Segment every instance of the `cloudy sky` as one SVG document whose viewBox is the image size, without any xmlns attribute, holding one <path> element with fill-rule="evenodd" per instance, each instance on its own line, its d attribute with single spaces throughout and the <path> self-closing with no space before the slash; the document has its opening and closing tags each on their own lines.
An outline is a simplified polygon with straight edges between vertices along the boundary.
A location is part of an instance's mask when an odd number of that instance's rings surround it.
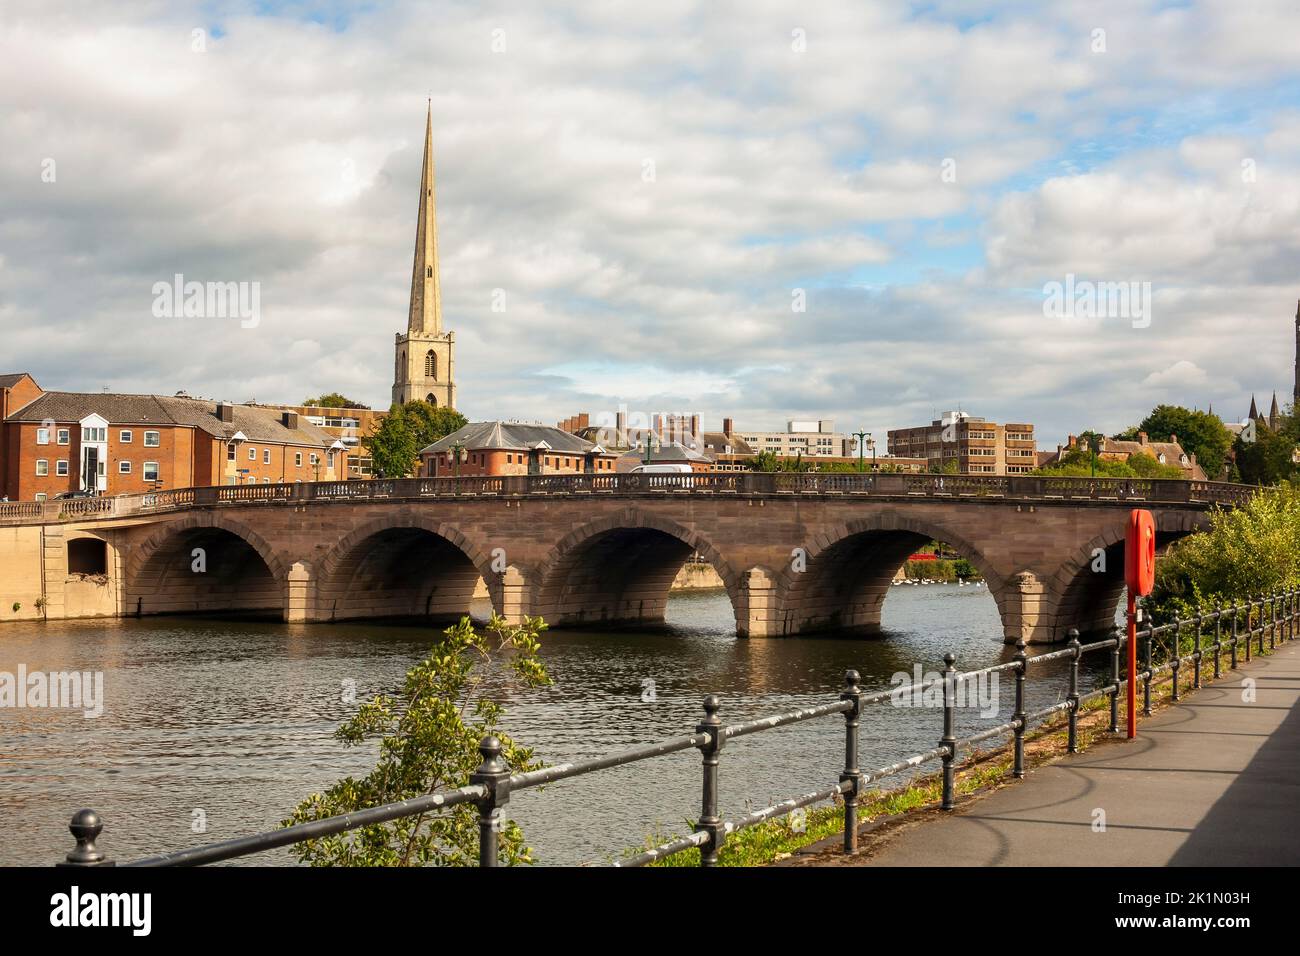
<svg viewBox="0 0 1300 956">
<path fill-rule="evenodd" d="M 1290 397 L 1300 267 L 1300 8 L 1293 0 L 804 2 L 368 3 L 5 0 L 0 15 L 0 371 L 30 370 L 46 388 L 195 394 L 241 401 L 292 402 L 332 389 L 379 407 L 389 402 L 395 333 L 405 327 L 426 100 L 432 97 L 444 316 L 457 338 L 459 405 L 468 416 L 554 421 L 580 410 L 699 411 L 710 428 L 728 414 L 745 428 L 779 428 L 787 418 L 834 418 L 843 431 L 916 425 L 947 409 L 1038 425 L 1041 447 L 1086 427 L 1119 430 L 1162 401 L 1197 406 L 1240 420 L 1252 395 Z M 260 282 L 261 320 L 251 329 L 235 317 L 155 317 L 153 284 L 181 273 L 188 281 Z M 1153 299 L 1147 317 L 1045 315 L 1045 284 L 1149 281 Z"/>
</svg>

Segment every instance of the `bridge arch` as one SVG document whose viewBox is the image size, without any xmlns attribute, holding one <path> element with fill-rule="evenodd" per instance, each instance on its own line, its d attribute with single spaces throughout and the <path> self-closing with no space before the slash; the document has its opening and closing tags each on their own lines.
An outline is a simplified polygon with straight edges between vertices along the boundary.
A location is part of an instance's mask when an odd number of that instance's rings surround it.
<svg viewBox="0 0 1300 956">
<path fill-rule="evenodd" d="M 486 584 L 493 608 L 502 611 L 502 575 L 494 570 L 491 553 L 455 526 L 431 517 L 399 514 L 377 517 L 358 526 L 339 539 L 319 563 L 310 618 L 327 621 L 372 618 L 394 618 L 451 621 L 469 613 L 472 598 L 480 577 Z"/>
<path fill-rule="evenodd" d="M 1124 594 L 1124 546 L 1127 524 L 1127 513 L 1119 516 L 1099 534 L 1072 552 L 1061 564 L 1047 584 L 1053 614 L 1050 624 L 1051 640 L 1064 640 L 1070 628 L 1077 628 L 1082 635 L 1114 630 L 1117 611 Z M 1209 527 L 1209 516 L 1203 512 L 1157 510 L 1152 512 L 1156 527 L 1158 552 L 1163 552 L 1176 540 Z"/>
<path fill-rule="evenodd" d="M 978 547 L 948 526 L 922 516 L 908 516 L 889 509 L 873 515 L 840 523 L 813 537 L 799 555 L 791 553 L 776 581 L 776 599 L 766 632 L 773 635 L 792 635 L 831 631 L 868 635 L 880 632 L 882 607 L 895 575 L 917 547 L 932 539 L 948 544 L 980 570 L 1005 622 L 1008 618 L 1008 602 L 1014 600 L 1004 576 Z"/>
<path fill-rule="evenodd" d="M 697 554 L 719 574 L 740 627 L 744 612 L 740 577 L 706 536 L 673 520 L 635 508 L 628 508 L 577 526 L 552 547 L 535 569 L 531 614 L 542 617 L 552 626 L 652 624 L 662 622 L 672 581 L 692 554 Z"/>
<path fill-rule="evenodd" d="M 225 514 L 201 511 L 162 525 L 131 550 L 124 569 L 124 609 L 127 614 L 246 614 L 284 616 L 286 567 L 281 555 L 250 524 Z"/>
</svg>

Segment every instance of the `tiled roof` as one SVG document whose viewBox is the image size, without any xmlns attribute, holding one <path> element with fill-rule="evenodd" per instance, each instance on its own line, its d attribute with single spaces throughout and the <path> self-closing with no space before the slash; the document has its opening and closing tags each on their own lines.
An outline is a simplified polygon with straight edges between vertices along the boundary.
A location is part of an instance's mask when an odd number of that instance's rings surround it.
<svg viewBox="0 0 1300 956">
<path fill-rule="evenodd" d="M 232 405 L 233 422 L 222 422 L 217 414 L 218 402 L 191 398 L 110 393 L 47 392 L 11 416 L 10 420 L 33 422 L 51 420 L 61 423 L 74 423 L 96 413 L 113 425 L 173 425 L 194 427 L 216 438 L 227 439 L 241 431 L 248 441 L 324 447 L 332 444 L 332 436 L 299 416 L 297 429 L 284 426 L 280 410 L 264 406 Z"/>
<path fill-rule="evenodd" d="M 669 442 L 652 445 L 650 456 L 650 463 L 711 463 L 712 459 L 678 442 Z M 634 465 L 638 463 L 645 463 L 646 459 L 645 449 L 632 449 L 619 458 L 620 462 L 629 461 Z"/>
<path fill-rule="evenodd" d="M 10 373 L 0 374 L 0 388 L 8 387 L 12 387 L 24 378 L 30 378 L 29 373 Z"/>
<path fill-rule="evenodd" d="M 752 448 L 737 434 L 727 435 L 721 432 L 703 432 L 701 436 L 704 452 L 715 456 L 721 454 L 750 455 L 754 454 Z"/>
<path fill-rule="evenodd" d="M 550 450 L 563 453 L 585 453 L 597 446 L 578 436 L 554 427 L 494 421 L 468 424 L 421 450 L 421 455 L 448 451 L 457 443 L 467 451 L 492 450 L 510 450 L 523 451 L 536 449 L 543 441 Z"/>
</svg>

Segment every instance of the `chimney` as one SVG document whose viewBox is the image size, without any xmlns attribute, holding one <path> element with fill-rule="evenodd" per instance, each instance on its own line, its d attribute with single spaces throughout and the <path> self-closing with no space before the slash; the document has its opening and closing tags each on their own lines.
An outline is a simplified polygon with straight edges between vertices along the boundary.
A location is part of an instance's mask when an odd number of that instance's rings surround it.
<svg viewBox="0 0 1300 956">
<path fill-rule="evenodd" d="M 733 434 L 734 428 L 734 422 L 732 418 L 727 417 L 722 420 L 722 428 L 723 434 L 729 437 Z"/>
<path fill-rule="evenodd" d="M 1171 433 L 1170 437 L 1169 439 L 1170 443 L 1177 444 L 1178 442 L 1178 438 L 1176 434 Z"/>
<path fill-rule="evenodd" d="M 699 414 L 693 414 L 691 418 L 691 430 L 692 436 L 698 436 L 700 433 L 700 423 L 701 419 Z"/>
<path fill-rule="evenodd" d="M 282 414 L 282 422 L 285 428 L 292 430 L 298 429 L 298 413 L 291 411 L 284 411 Z"/>
<path fill-rule="evenodd" d="M 1148 434 L 1143 431 L 1138 433 L 1138 440 L 1140 445 L 1145 446 L 1148 444 Z"/>
<path fill-rule="evenodd" d="M 233 406 L 223 402 L 217 405 L 217 416 L 220 421 L 227 423 L 233 423 L 234 419 L 234 413 Z"/>
<path fill-rule="evenodd" d="M 1078 440 L 1076 435 L 1072 434 L 1068 436 L 1067 443 L 1069 448 L 1075 448 Z"/>
</svg>

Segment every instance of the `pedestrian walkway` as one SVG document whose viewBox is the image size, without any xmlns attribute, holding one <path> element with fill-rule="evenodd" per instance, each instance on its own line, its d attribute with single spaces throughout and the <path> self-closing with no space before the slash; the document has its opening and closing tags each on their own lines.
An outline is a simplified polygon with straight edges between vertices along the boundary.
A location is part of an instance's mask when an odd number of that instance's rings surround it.
<svg viewBox="0 0 1300 956">
<path fill-rule="evenodd" d="M 902 827 L 878 849 L 853 862 L 872 866 L 1024 866 L 1047 865 L 1115 866 L 1300 865 L 1300 647 L 1292 643 L 1225 674 L 1217 684 L 1191 693 L 1181 702 L 1139 724 L 1138 739 L 1097 742 L 1088 751 L 1030 771 L 1025 780 L 963 805 L 951 814 Z M 1242 698 L 1254 681 L 1254 702 Z M 1097 827 L 1100 813 L 1104 813 L 1104 831 Z"/>
</svg>

